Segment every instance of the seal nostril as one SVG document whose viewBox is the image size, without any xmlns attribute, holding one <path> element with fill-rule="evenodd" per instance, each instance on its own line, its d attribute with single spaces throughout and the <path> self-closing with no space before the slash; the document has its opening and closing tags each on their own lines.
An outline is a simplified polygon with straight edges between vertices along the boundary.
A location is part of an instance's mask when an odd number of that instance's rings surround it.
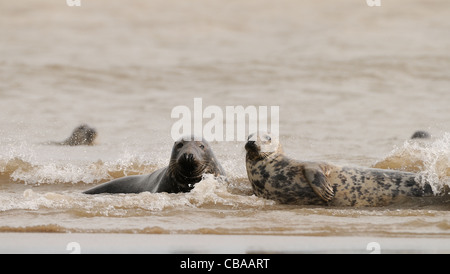
<svg viewBox="0 0 450 274">
<path fill-rule="evenodd" d="M 185 160 L 185 161 L 189 162 L 193 162 L 194 161 L 194 157 L 192 153 L 185 153 L 183 156 Z"/>
</svg>

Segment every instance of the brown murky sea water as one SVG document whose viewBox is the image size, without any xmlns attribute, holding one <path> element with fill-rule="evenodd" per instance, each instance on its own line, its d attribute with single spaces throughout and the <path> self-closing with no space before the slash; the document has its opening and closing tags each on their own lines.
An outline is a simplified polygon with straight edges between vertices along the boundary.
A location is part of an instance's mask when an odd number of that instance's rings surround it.
<svg viewBox="0 0 450 274">
<path fill-rule="evenodd" d="M 288 155 L 294 159 L 332 162 L 336 164 L 368 167 L 400 151 L 412 152 L 423 164 L 416 170 L 429 178 L 437 190 L 450 183 L 447 171 L 450 155 L 450 69 L 449 2 L 445 0 L 421 1 L 382 1 L 382 6 L 371 8 L 363 1 L 219 0 L 81 1 L 81 7 L 68 7 L 65 1 L 0 1 L 0 188 L 0 232 L 55 232 L 90 233 L 290 235 L 328 238 L 338 236 L 420 237 L 448 239 L 450 235 L 450 202 L 448 197 L 404 201 L 396 205 L 379 208 L 340 208 L 283 205 L 253 196 L 245 171 L 244 142 L 211 142 L 212 147 L 231 179 L 226 183 L 207 176 L 191 193 L 175 194 L 82 195 L 82 191 L 97 184 L 128 175 L 149 173 L 168 164 L 173 141 L 170 134 L 175 119 L 170 118 L 172 109 L 180 104 L 194 108 L 194 98 L 203 98 L 203 107 L 215 105 L 225 110 L 226 106 L 279 106 L 281 140 Z M 47 145 L 46 141 L 63 141 L 79 123 L 88 123 L 99 131 L 96 146 L 66 147 Z M 407 140 L 418 129 L 428 130 L 434 137 L 421 145 Z"/>
</svg>

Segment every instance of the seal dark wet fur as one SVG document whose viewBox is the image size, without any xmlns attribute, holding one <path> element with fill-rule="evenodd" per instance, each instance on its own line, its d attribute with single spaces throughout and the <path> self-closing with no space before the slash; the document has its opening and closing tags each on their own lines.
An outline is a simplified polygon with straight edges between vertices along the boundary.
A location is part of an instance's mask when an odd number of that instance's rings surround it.
<svg viewBox="0 0 450 274">
<path fill-rule="evenodd" d="M 426 131 L 421 130 L 414 132 L 414 133 L 411 138 L 412 139 L 429 139 L 431 138 L 431 134 Z"/>
<path fill-rule="evenodd" d="M 154 193 L 161 192 L 173 193 L 188 192 L 194 188 L 194 185 L 202 180 L 204 174 L 212 174 L 216 176 L 225 176 L 225 172 L 216 158 L 212 150 L 207 141 L 196 141 L 192 138 L 188 140 L 181 139 L 174 143 L 170 160 L 169 165 L 150 174 L 125 177 L 114 180 L 95 187 L 84 192 L 86 194 L 115 193 L 133 193 L 150 192 Z"/>
<path fill-rule="evenodd" d="M 75 128 L 70 137 L 65 140 L 61 142 L 50 142 L 47 144 L 54 145 L 76 146 L 85 145 L 93 145 L 96 137 L 97 137 L 97 131 L 96 129 L 91 127 L 86 124 L 83 124 Z"/>
<path fill-rule="evenodd" d="M 287 204 L 322 205 L 347 206 L 382 206 L 392 204 L 397 197 L 414 197 L 433 196 L 433 191 L 428 183 L 423 188 L 417 174 L 412 173 L 378 169 L 346 167 L 342 167 L 321 162 L 304 162 L 291 159 L 284 155 L 281 145 L 268 134 L 261 134 L 256 139 L 252 134 L 245 146 L 247 152 L 246 157 L 246 163 L 247 173 L 254 192 L 258 196 L 274 200 L 280 203 Z"/>
</svg>

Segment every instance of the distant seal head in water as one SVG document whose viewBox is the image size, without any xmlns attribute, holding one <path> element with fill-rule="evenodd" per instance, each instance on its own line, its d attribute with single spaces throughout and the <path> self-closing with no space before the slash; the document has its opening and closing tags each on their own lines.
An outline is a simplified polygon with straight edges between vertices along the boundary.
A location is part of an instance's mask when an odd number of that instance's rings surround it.
<svg viewBox="0 0 450 274">
<path fill-rule="evenodd" d="M 204 174 L 212 174 L 216 176 L 225 176 L 225 172 L 215 156 L 210 146 L 206 140 L 199 141 L 195 141 L 194 137 L 189 138 L 183 138 L 174 143 L 169 164 L 167 167 L 158 170 L 148 175 L 139 175 L 120 178 L 103 184 L 88 190 L 83 193 L 88 194 L 113 193 L 133 193 L 150 192 L 154 193 L 163 192 L 172 193 L 189 192 L 194 188 L 195 184 L 201 181 Z"/>
<path fill-rule="evenodd" d="M 268 134 L 264 133 L 255 138 L 255 135 L 250 135 L 245 147 L 246 151 L 246 167 L 248 176 L 254 192 L 258 196 L 285 204 L 320 205 L 349 206 L 381 206 L 391 204 L 396 197 L 407 196 L 421 197 L 434 194 L 427 183 L 424 187 L 416 181 L 416 174 L 404 172 L 365 168 L 343 167 L 321 162 L 310 162 L 294 160 L 285 156 L 281 145 L 278 140 L 274 139 Z"/>
<path fill-rule="evenodd" d="M 76 146 L 85 145 L 93 145 L 96 138 L 98 134 L 96 129 L 91 127 L 86 124 L 82 124 L 74 129 L 74 130 L 70 137 L 65 140 L 66 141 L 58 142 L 50 142 L 47 144 L 56 145 Z"/>
<path fill-rule="evenodd" d="M 414 132 L 414 133 L 411 138 L 412 139 L 429 139 L 431 138 L 431 134 L 426 131 L 421 130 Z"/>
</svg>

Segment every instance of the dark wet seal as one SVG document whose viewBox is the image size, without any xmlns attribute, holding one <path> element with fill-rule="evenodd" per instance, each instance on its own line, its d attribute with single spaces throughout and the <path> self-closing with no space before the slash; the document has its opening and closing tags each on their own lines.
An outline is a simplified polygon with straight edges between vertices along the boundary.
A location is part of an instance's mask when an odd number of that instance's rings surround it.
<svg viewBox="0 0 450 274">
<path fill-rule="evenodd" d="M 420 131 L 416 131 L 411 137 L 411 139 L 429 139 L 431 138 L 431 134 L 426 131 L 418 130 Z"/>
<path fill-rule="evenodd" d="M 131 176 L 117 179 L 97 186 L 84 192 L 86 194 L 117 193 L 133 193 L 150 192 L 155 193 L 162 192 L 173 193 L 188 192 L 192 190 L 196 183 L 200 182 L 205 174 L 212 174 L 217 177 L 226 175 L 221 165 L 216 158 L 210 146 L 206 140 L 197 141 L 193 138 L 183 138 L 174 143 L 170 160 L 169 165 L 150 174 L 144 175 Z"/>
<path fill-rule="evenodd" d="M 74 130 L 70 137 L 65 140 L 61 142 L 49 142 L 46 144 L 54 145 L 75 146 L 79 146 L 83 145 L 88 146 L 94 145 L 94 142 L 98 134 L 96 129 L 91 127 L 86 124 L 82 124 L 74 129 Z"/>
<path fill-rule="evenodd" d="M 285 156 L 280 143 L 268 134 L 260 134 L 257 139 L 252 136 L 246 144 L 246 164 L 248 177 L 252 185 L 254 193 L 258 196 L 285 204 L 321 205 L 350 206 L 358 207 L 367 206 L 382 206 L 393 204 L 401 197 L 423 197 L 434 196 L 429 184 L 421 185 L 422 178 L 414 173 L 368 168 L 343 167 L 321 162 L 310 162 L 293 160 Z"/>
<path fill-rule="evenodd" d="M 98 134 L 96 130 L 96 129 L 91 127 L 86 124 L 85 124 L 78 126 L 73 132 L 71 136 L 63 142 L 61 143 L 64 145 L 74 146 L 83 145 L 93 145 L 94 141 Z"/>
</svg>

